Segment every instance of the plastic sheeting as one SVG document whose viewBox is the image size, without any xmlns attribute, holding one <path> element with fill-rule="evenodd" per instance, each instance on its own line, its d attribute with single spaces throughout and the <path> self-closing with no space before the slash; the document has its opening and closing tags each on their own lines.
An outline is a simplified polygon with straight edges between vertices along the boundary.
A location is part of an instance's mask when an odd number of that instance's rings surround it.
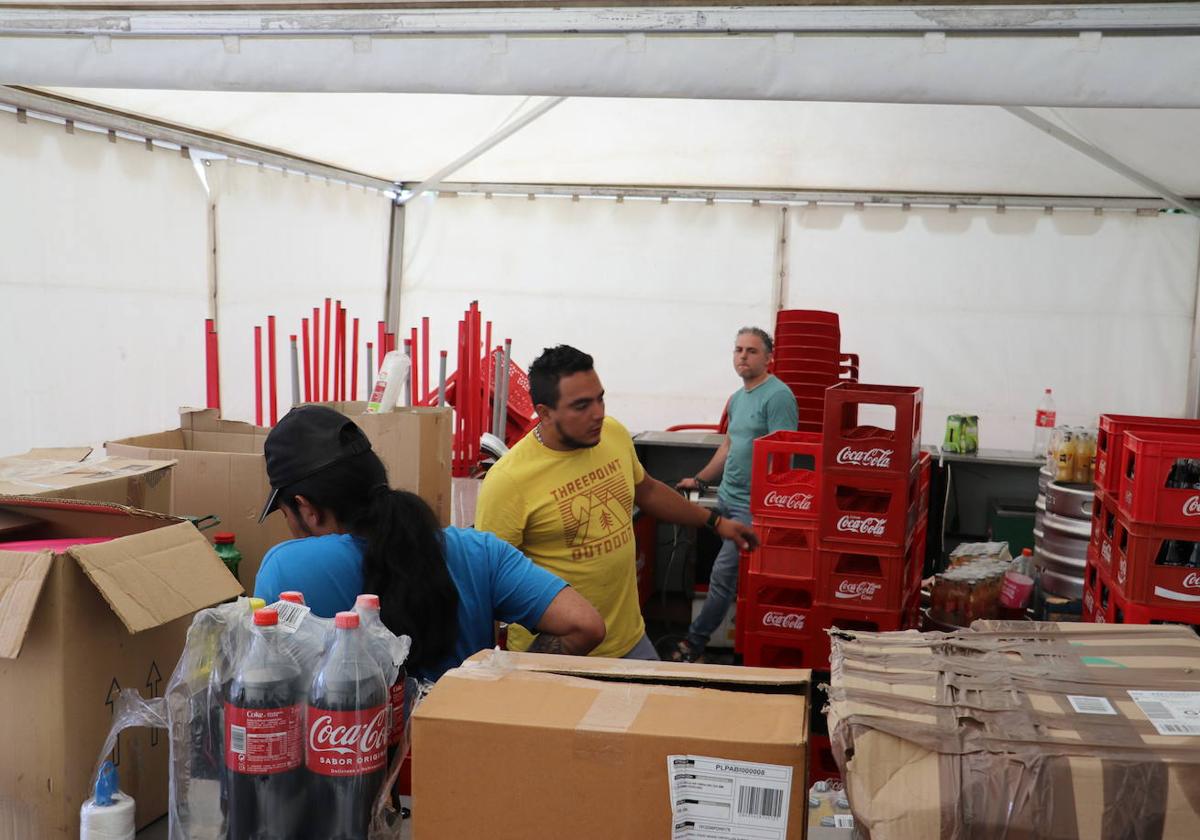
<svg viewBox="0 0 1200 840">
<path fill-rule="evenodd" d="M 971 413 L 980 416 L 980 447 L 1031 449 L 1034 413 L 1045 386 L 1054 388 L 1060 424 L 1093 425 L 1100 411 L 1167 416 L 1185 414 L 1196 298 L 1200 221 L 1183 215 L 1139 216 L 1129 213 L 1007 211 L 925 209 L 821 207 L 789 210 L 789 275 L 785 300 L 789 307 L 827 309 L 841 312 L 843 347 L 862 356 L 862 381 L 925 387 L 925 442 L 940 442 L 947 413 Z"/>
<path fill-rule="evenodd" d="M 98 445 L 108 438 L 177 426 L 177 407 L 204 398 L 202 326 L 206 298 L 204 194 L 189 161 L 167 151 L 148 152 L 134 142 L 107 143 L 105 136 L 78 131 L 70 136 L 61 127 L 31 120 L 22 125 L 10 116 L 0 120 L 0 251 L 0 339 L 5 361 L 0 366 L 0 454 L 15 454 L 39 445 Z"/>
</svg>

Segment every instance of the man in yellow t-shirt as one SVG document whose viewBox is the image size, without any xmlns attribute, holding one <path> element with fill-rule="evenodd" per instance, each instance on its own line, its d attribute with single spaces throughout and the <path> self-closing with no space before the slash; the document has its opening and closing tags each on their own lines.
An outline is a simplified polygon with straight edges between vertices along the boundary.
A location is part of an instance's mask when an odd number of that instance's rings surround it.
<svg viewBox="0 0 1200 840">
<path fill-rule="evenodd" d="M 476 528 L 492 532 L 530 557 L 536 564 L 560 576 L 597 608 L 607 625 L 606 639 L 590 655 L 657 660 L 658 655 L 646 635 L 637 595 L 632 512 L 634 505 L 660 520 L 695 527 L 706 526 L 747 549 L 756 542 L 752 529 L 736 520 L 723 518 L 687 501 L 663 483 L 646 475 L 637 458 L 629 432 L 616 420 L 605 416 L 603 387 L 593 367 L 592 357 L 574 348 L 563 345 L 546 350 L 529 368 L 530 392 L 541 422 L 492 467 L 482 485 L 476 511 Z M 529 649 L 533 637 L 522 627 L 510 625 L 508 645 L 517 650 Z"/>
</svg>

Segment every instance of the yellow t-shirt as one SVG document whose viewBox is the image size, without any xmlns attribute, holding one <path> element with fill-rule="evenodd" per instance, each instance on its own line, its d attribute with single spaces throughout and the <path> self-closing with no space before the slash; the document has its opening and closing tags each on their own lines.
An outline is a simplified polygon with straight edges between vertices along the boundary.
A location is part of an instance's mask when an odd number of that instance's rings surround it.
<svg viewBox="0 0 1200 840">
<path fill-rule="evenodd" d="M 479 492 L 475 528 L 492 532 L 530 557 L 534 563 L 560 577 L 597 608 L 607 625 L 607 638 L 590 655 L 619 658 L 633 649 L 645 632 L 638 599 L 632 514 L 635 487 L 645 476 L 628 432 L 617 420 L 606 416 L 598 446 L 562 452 L 546 448 L 529 433 L 490 469 Z M 525 628 L 512 624 L 507 638 L 510 649 L 527 649 L 532 637 Z"/>
</svg>

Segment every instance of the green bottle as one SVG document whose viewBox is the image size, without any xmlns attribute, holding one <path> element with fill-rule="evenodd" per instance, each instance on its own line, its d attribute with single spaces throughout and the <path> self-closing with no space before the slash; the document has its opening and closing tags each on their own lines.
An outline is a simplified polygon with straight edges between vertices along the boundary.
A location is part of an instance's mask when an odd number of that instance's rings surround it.
<svg viewBox="0 0 1200 840">
<path fill-rule="evenodd" d="M 242 559 L 242 555 L 235 545 L 235 534 L 227 532 L 214 534 L 215 549 L 217 554 L 232 574 L 237 578 L 239 565 Z"/>
</svg>

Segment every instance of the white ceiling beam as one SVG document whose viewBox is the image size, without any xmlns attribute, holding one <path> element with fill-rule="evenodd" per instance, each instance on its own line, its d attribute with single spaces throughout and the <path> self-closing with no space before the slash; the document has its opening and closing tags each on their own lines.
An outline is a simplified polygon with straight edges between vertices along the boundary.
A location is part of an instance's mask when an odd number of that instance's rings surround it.
<svg viewBox="0 0 1200 840">
<path fill-rule="evenodd" d="M 1114 156 L 1024 107 L 1004 107 L 1007 112 L 1103 166 L 1161 197 L 1169 206 L 1200 217 L 1200 202 L 1192 201 L 1121 161 Z"/>
<path fill-rule="evenodd" d="M 475 8 L 397 9 L 393 8 L 214 10 L 185 5 L 122 9 L 119 2 L 103 9 L 65 5 L 0 9 L 0 34 L 31 35 L 133 36 L 224 35 L 261 36 L 430 35 L 467 34 L 733 33 L 937 32 L 1083 32 L 1196 31 L 1200 26 L 1200 2 L 1160 3 L 866 6 L 627 6 L 584 8 Z"/>
</svg>

